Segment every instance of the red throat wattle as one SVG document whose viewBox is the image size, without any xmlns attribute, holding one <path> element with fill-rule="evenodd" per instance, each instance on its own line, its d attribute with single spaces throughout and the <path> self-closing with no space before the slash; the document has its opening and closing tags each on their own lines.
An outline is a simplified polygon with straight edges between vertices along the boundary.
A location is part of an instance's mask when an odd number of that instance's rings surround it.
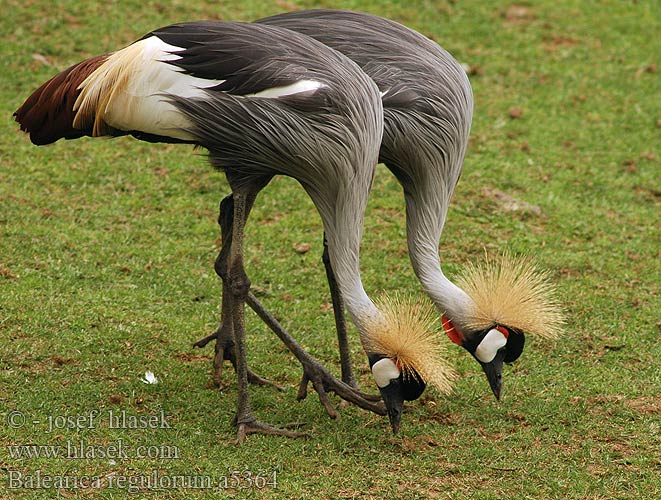
<svg viewBox="0 0 661 500">
<path fill-rule="evenodd" d="M 458 345 L 463 345 L 463 337 L 459 331 L 454 325 L 451 321 L 446 315 L 442 315 L 442 325 L 447 335 L 452 342 Z"/>
</svg>

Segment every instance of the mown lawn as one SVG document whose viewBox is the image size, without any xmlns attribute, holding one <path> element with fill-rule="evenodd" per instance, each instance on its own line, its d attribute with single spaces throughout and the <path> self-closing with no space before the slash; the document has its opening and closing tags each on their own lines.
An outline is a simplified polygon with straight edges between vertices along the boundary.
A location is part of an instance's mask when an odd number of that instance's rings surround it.
<svg viewBox="0 0 661 500">
<path fill-rule="evenodd" d="M 0 496 L 22 498 L 120 498 L 137 488 L 133 498 L 216 498 L 224 493 L 253 498 L 452 498 L 659 498 L 661 494 L 661 382 L 659 226 L 661 124 L 658 38 L 661 31 L 661 7 L 657 1 L 374 1 L 111 1 L 101 2 L 8 0 L 2 4 L 0 94 Z M 222 393 L 210 385 L 212 349 L 193 350 L 191 344 L 218 326 L 220 286 L 212 267 L 219 245 L 216 217 L 218 202 L 229 191 L 223 176 L 209 168 L 203 153 L 186 146 L 153 145 L 129 139 L 84 139 L 36 149 L 19 130 L 10 115 L 37 86 L 60 70 L 87 57 L 124 46 L 151 29 L 176 21 L 213 18 L 243 20 L 313 6 L 353 8 L 394 18 L 436 39 L 468 68 L 476 99 L 471 145 L 442 241 L 444 268 L 451 276 L 486 250 L 531 254 L 556 282 L 568 319 L 565 336 L 555 343 L 530 338 L 522 359 L 506 369 L 503 400 L 496 403 L 478 366 L 456 347 L 449 350 L 461 376 L 450 398 L 430 392 L 407 409 L 400 436 L 392 437 L 386 419 L 340 404 L 341 419 L 329 420 L 313 394 L 300 404 L 294 400 L 301 369 L 254 314 L 248 313 L 250 363 L 257 372 L 286 386 L 285 392 L 251 388 L 256 415 L 274 424 L 302 421 L 312 436 L 304 441 L 252 435 L 241 447 L 234 447 L 232 419 L 236 394 L 230 367 Z M 285 178 L 275 180 L 259 199 L 247 231 L 248 271 L 261 299 L 305 347 L 338 372 L 333 318 L 321 263 L 321 228 L 311 203 L 297 183 Z M 367 293 L 398 290 L 421 293 L 407 258 L 402 196 L 392 174 L 379 165 L 366 220 L 362 268 Z M 17 457 L 18 445 L 79 446 L 84 444 L 88 458 Z M 354 359 L 363 387 L 373 387 L 356 333 L 352 328 Z M 19 482 L 39 474 L 52 477 L 47 489 L 18 488 Z M 62 477 L 89 477 L 86 488 L 57 488 Z M 162 478 L 160 491 L 136 487 L 137 480 L 155 475 Z M 131 429 L 130 417 L 156 417 L 142 429 Z M 149 369 L 160 381 L 150 386 L 140 380 Z"/>
</svg>

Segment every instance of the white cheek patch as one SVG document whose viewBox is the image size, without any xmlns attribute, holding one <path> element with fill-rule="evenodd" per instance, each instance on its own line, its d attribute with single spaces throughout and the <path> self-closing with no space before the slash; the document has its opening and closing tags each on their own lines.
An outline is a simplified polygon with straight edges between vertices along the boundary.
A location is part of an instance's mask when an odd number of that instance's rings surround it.
<svg viewBox="0 0 661 500">
<path fill-rule="evenodd" d="M 501 332 L 495 329 L 493 329 L 488 332 L 475 351 L 475 355 L 477 359 L 484 363 L 489 363 L 494 359 L 498 350 L 506 345 L 507 339 Z"/>
<path fill-rule="evenodd" d="M 372 372 L 378 387 L 383 388 L 389 385 L 391 380 L 399 377 L 400 371 L 392 359 L 384 358 L 375 363 L 372 367 Z"/>
</svg>

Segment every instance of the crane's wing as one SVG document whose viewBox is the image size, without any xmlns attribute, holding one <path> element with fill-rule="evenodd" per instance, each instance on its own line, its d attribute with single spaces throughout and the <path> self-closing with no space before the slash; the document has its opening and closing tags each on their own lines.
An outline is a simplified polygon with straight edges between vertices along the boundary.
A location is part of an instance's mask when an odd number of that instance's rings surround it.
<svg viewBox="0 0 661 500">
<path fill-rule="evenodd" d="M 341 52 L 357 63 L 377 84 L 382 95 L 385 128 L 380 158 L 391 169 L 404 185 L 411 185 L 410 175 L 416 176 L 418 184 L 425 184 L 430 170 L 424 167 L 428 158 L 462 158 L 471 123 L 473 103 L 471 87 L 464 70 L 451 55 L 436 43 L 423 35 L 397 22 L 366 13 L 338 10 L 321 9 L 286 13 L 261 19 L 256 22 L 285 28 L 305 34 Z M 453 187 L 461 172 L 461 162 L 447 167 L 453 171 L 450 175 L 443 166 L 440 170 Z"/>
<path fill-rule="evenodd" d="M 382 94 L 384 104 L 407 107 L 425 104 L 415 102 L 425 87 L 417 83 L 428 76 L 432 79 L 438 70 L 438 59 L 447 53 L 431 40 L 399 23 L 373 15 L 359 12 L 325 9 L 290 12 L 260 19 L 257 23 L 286 28 L 307 35 L 344 54 L 354 61 L 374 80 Z"/>
<path fill-rule="evenodd" d="M 319 109 L 323 107 L 323 92 L 315 99 L 318 90 L 341 81 L 344 64 L 336 54 L 304 36 L 276 28 L 244 23 L 220 22 L 192 22 L 169 26 L 153 31 L 121 50 L 84 61 L 67 69 L 37 89 L 15 113 L 16 119 L 36 144 L 46 144 L 62 138 L 74 138 L 86 135 L 96 136 L 133 134 L 142 139 L 153 140 L 195 142 L 195 138 L 187 131 L 191 124 L 170 99 L 202 99 L 214 92 L 249 97 L 282 98 L 290 105 Z M 296 100 L 286 99 L 294 95 L 302 97 Z"/>
</svg>

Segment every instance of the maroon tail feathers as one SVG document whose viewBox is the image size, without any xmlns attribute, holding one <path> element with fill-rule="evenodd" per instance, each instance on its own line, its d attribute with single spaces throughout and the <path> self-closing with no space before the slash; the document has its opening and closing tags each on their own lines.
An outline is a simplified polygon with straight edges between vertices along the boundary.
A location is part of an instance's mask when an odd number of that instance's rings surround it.
<svg viewBox="0 0 661 500">
<path fill-rule="evenodd" d="M 14 114 L 15 119 L 20 125 L 21 130 L 29 133 L 31 141 L 36 145 L 44 145 L 52 143 L 62 138 L 69 139 L 77 138 L 87 135 L 91 135 L 92 131 L 72 128 L 75 114 L 73 107 L 79 93 L 78 87 L 89 75 L 105 61 L 108 56 L 107 54 L 92 58 L 72 66 L 57 75 L 37 89 Z"/>
</svg>

